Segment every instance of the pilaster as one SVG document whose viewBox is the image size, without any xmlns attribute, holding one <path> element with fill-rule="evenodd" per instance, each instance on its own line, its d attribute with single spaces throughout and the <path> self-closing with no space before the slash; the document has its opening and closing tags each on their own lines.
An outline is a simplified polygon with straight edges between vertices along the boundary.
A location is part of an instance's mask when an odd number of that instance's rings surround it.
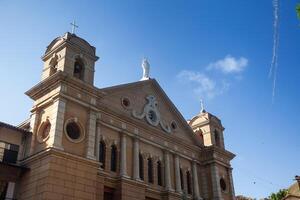
<svg viewBox="0 0 300 200">
<path fill-rule="evenodd" d="M 211 165 L 211 173 L 212 183 L 213 195 L 213 199 L 216 200 L 220 200 L 224 199 L 222 197 L 220 185 L 219 179 L 220 180 L 218 169 L 216 164 L 214 163 L 212 164 Z"/>
<path fill-rule="evenodd" d="M 170 163 L 169 154 L 170 154 L 166 149 L 164 152 L 164 161 L 165 171 L 164 169 L 165 175 L 164 173 L 165 177 L 165 189 L 168 191 L 172 191 L 171 180 L 170 167 Z"/>
<path fill-rule="evenodd" d="M 93 160 L 96 160 L 95 151 L 96 133 L 96 123 L 97 117 L 95 112 L 94 111 L 90 111 L 89 117 L 88 128 L 87 148 L 86 157 Z"/>
<path fill-rule="evenodd" d="M 229 181 L 230 185 L 230 189 L 231 195 L 233 200 L 235 200 L 235 191 L 233 182 L 232 169 L 233 168 L 229 168 L 228 171 Z"/>
<path fill-rule="evenodd" d="M 140 180 L 139 167 L 139 141 L 137 137 L 134 137 L 133 140 L 133 179 L 136 180 Z"/>
<path fill-rule="evenodd" d="M 57 99 L 56 99 L 52 106 L 53 106 L 52 114 L 50 118 L 51 126 L 49 141 L 50 143 L 50 147 L 58 149 L 63 150 L 62 144 L 62 140 L 64 129 L 64 118 L 65 112 L 66 102 L 60 98 L 59 98 Z"/>
<path fill-rule="evenodd" d="M 32 155 L 34 153 L 34 149 L 36 140 L 37 128 L 39 116 L 39 113 L 36 109 L 33 114 L 32 112 L 32 114 L 30 120 L 30 131 L 32 132 L 32 136 L 30 146 L 29 155 Z"/>
<path fill-rule="evenodd" d="M 197 164 L 194 160 L 192 163 L 192 169 L 193 185 L 193 195 L 195 200 L 199 200 L 203 198 L 200 197 L 199 186 L 198 176 L 197 169 Z"/>
</svg>

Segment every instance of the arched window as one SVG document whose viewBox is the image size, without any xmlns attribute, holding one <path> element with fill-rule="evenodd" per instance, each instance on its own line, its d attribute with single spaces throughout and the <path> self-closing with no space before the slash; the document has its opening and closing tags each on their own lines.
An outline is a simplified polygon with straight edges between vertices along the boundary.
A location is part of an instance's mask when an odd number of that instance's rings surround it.
<svg viewBox="0 0 300 200">
<path fill-rule="evenodd" d="M 191 176 L 189 171 L 186 172 L 187 184 L 187 192 L 188 194 L 192 194 L 191 181 Z"/>
<path fill-rule="evenodd" d="M 49 73 L 50 76 L 56 73 L 57 72 L 58 64 L 57 59 L 58 61 L 58 56 L 56 55 L 55 54 L 54 59 L 53 57 L 49 63 L 50 71 L 50 75 Z"/>
<path fill-rule="evenodd" d="M 106 146 L 103 140 L 100 141 L 99 150 L 99 162 L 101 163 L 100 166 L 103 170 L 105 167 L 105 158 L 106 150 Z"/>
<path fill-rule="evenodd" d="M 221 141 L 220 140 L 220 136 L 218 131 L 216 129 L 214 132 L 215 142 L 216 146 L 220 146 Z"/>
<path fill-rule="evenodd" d="M 143 158 L 140 152 L 139 157 L 139 171 L 140 179 L 143 180 L 144 180 L 144 167 Z"/>
<path fill-rule="evenodd" d="M 200 129 L 201 130 L 197 131 L 197 136 L 203 144 L 204 140 L 203 135 L 203 131 Z"/>
<path fill-rule="evenodd" d="M 152 158 L 148 158 L 147 160 L 148 166 L 148 181 L 149 183 L 153 183 L 153 165 Z"/>
<path fill-rule="evenodd" d="M 116 145 L 113 144 L 111 147 L 111 171 L 116 172 L 117 168 L 117 149 Z"/>
<path fill-rule="evenodd" d="M 83 80 L 84 76 L 84 67 L 83 62 L 79 59 L 78 58 L 75 62 L 74 67 L 74 71 L 73 73 L 74 77 L 75 77 L 79 79 Z"/>
<path fill-rule="evenodd" d="M 184 190 L 184 181 L 182 169 L 180 167 L 180 177 L 181 185 L 181 189 Z"/>
<path fill-rule="evenodd" d="M 161 186 L 162 186 L 162 168 L 161 161 L 157 161 L 157 177 L 158 185 Z"/>
<path fill-rule="evenodd" d="M 226 187 L 226 182 L 224 178 L 221 178 L 220 181 L 220 186 L 222 190 L 222 191 L 226 191 L 227 185 Z"/>
</svg>

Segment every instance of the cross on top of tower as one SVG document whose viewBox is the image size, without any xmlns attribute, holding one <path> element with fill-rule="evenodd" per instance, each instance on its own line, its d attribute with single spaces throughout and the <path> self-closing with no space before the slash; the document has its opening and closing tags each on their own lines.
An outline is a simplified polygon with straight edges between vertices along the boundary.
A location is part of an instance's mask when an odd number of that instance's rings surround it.
<svg viewBox="0 0 300 200">
<path fill-rule="evenodd" d="M 69 24 L 72 26 L 72 30 L 71 33 L 74 34 L 75 34 L 75 29 L 79 27 L 80 26 L 76 25 L 75 19 L 72 23 Z"/>
</svg>

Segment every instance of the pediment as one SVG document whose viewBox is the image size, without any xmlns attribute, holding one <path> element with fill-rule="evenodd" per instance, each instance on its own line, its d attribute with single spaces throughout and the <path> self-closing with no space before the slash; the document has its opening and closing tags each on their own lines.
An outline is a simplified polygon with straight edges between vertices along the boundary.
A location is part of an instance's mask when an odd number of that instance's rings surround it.
<svg viewBox="0 0 300 200">
<path fill-rule="evenodd" d="M 193 144 L 197 143 L 194 137 L 194 133 L 184 118 L 159 85 L 155 79 L 151 79 L 149 80 L 136 82 L 102 89 L 99 89 L 105 94 L 101 101 L 102 105 L 104 105 L 115 112 L 132 119 L 144 126 L 155 127 L 162 134 L 168 134 L 177 137 Z"/>
</svg>

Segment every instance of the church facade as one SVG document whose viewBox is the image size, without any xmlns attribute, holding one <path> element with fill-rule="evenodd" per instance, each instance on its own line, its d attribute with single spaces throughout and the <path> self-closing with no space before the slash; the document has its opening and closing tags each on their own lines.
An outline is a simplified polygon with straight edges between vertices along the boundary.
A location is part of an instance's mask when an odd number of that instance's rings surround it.
<svg viewBox="0 0 300 200">
<path fill-rule="evenodd" d="M 226 150 L 224 144 L 223 127 L 219 119 L 203 109 L 194 117 L 190 120 L 186 121 L 159 85 L 157 81 L 148 77 L 149 62 L 144 61 L 143 65 L 145 70 L 143 79 L 136 82 L 105 88 L 98 88 L 94 86 L 95 62 L 99 59 L 96 55 L 96 49 L 83 39 L 70 32 L 51 41 L 42 58 L 44 63 L 41 81 L 30 89 L 26 93 L 33 101 L 30 118 L 18 126 L 0 123 L 0 199 L 36 200 L 70 200 L 165 200 L 196 199 L 233 200 L 235 196 L 230 161 L 234 158 L 234 154 Z"/>
</svg>

